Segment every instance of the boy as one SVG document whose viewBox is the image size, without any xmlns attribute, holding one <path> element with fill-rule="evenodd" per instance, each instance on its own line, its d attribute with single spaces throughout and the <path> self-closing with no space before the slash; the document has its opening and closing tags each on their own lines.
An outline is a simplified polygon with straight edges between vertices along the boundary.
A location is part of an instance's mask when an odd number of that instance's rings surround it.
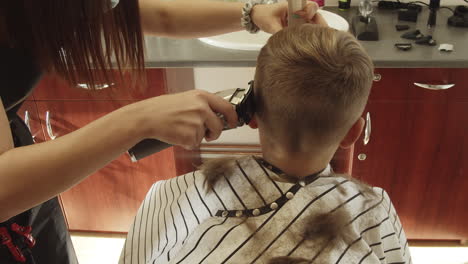
<svg viewBox="0 0 468 264">
<path fill-rule="evenodd" d="M 328 165 L 338 147 L 349 147 L 357 140 L 364 126 L 364 121 L 361 117 L 372 84 L 373 68 L 371 60 L 354 37 L 347 33 L 321 26 L 307 24 L 297 27 L 287 28 L 272 36 L 259 55 L 254 84 L 256 114 L 249 126 L 259 129 L 263 157 L 251 157 L 211 162 L 198 171 L 153 185 L 139 211 L 127 237 L 120 263 L 381 263 L 410 263 L 411 259 L 403 230 L 388 196 L 382 189 L 370 187 L 347 178 L 334 175 Z"/>
</svg>

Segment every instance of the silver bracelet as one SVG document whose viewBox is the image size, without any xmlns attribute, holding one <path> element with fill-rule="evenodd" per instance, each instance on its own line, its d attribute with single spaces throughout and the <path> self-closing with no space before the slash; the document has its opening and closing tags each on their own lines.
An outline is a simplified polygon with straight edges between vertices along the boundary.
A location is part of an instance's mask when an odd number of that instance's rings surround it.
<svg viewBox="0 0 468 264">
<path fill-rule="evenodd" d="M 259 4 L 263 4 L 267 1 L 261 0 L 248 0 L 245 4 L 242 10 L 242 13 L 241 24 L 248 32 L 253 34 L 258 32 L 260 30 L 258 26 L 254 23 L 252 17 L 251 18 L 251 13 L 253 9 L 253 7 Z"/>
</svg>

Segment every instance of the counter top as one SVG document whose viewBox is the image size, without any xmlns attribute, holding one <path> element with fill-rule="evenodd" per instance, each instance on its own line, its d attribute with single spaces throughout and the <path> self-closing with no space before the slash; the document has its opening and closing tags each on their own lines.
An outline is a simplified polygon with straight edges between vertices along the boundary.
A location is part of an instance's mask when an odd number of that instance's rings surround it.
<svg viewBox="0 0 468 264">
<path fill-rule="evenodd" d="M 424 7 L 418 18 L 418 23 L 398 21 L 396 10 L 380 10 L 376 8 L 373 14 L 377 20 L 380 37 L 380 41 L 365 41 L 361 42 L 372 58 L 376 67 L 383 68 L 468 68 L 468 28 L 448 27 L 447 18 L 451 16 L 452 12 L 446 9 L 440 9 L 437 14 L 437 26 L 430 31 L 426 25 L 429 13 L 428 8 Z M 146 67 L 254 67 L 259 51 L 245 51 L 224 49 L 211 46 L 196 39 L 181 40 L 156 37 L 145 37 L 146 49 Z M 425 35 L 432 35 L 437 42 L 437 46 L 424 46 L 413 44 L 413 48 L 409 51 L 400 51 L 393 46 L 396 42 L 414 43 L 414 41 L 399 38 L 405 31 L 398 32 L 395 28 L 396 23 L 409 25 L 413 29 L 419 29 Z M 355 6 L 347 11 L 339 11 L 337 7 L 325 7 L 325 9 L 340 15 L 349 21 L 352 16 L 358 12 Z M 449 53 L 439 51 L 438 46 L 443 43 L 454 44 L 454 51 Z"/>
</svg>

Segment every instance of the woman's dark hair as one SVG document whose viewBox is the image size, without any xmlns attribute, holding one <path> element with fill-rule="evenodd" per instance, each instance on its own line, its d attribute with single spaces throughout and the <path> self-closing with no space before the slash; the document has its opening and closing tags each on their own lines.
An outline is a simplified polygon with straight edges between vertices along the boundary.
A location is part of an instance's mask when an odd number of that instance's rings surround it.
<svg viewBox="0 0 468 264">
<path fill-rule="evenodd" d="M 6 45 L 22 50 L 31 54 L 44 71 L 55 72 L 72 83 L 84 82 L 93 88 L 100 82 L 113 80 L 113 76 L 110 70 L 114 66 L 118 71 L 120 79 L 125 67 L 135 72 L 137 77 L 140 81 L 144 67 L 144 52 L 138 0 L 123 0 L 112 10 L 111 0 L 15 0 L 13 1 L 1 1 L 0 8 L 0 29 L 1 38 Z"/>
</svg>

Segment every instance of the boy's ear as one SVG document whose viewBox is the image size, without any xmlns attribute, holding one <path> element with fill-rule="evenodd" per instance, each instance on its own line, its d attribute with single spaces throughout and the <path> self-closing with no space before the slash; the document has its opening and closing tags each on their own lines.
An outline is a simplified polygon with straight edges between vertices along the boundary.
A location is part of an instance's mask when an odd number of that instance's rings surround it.
<svg viewBox="0 0 468 264">
<path fill-rule="evenodd" d="M 350 148 L 359 138 L 362 132 L 365 125 L 365 121 L 361 116 L 350 129 L 344 138 L 340 143 L 340 147 L 344 149 Z"/>
<path fill-rule="evenodd" d="M 251 120 L 248 124 L 252 129 L 257 129 L 258 127 L 258 126 L 255 116 L 253 116 Z"/>
</svg>

